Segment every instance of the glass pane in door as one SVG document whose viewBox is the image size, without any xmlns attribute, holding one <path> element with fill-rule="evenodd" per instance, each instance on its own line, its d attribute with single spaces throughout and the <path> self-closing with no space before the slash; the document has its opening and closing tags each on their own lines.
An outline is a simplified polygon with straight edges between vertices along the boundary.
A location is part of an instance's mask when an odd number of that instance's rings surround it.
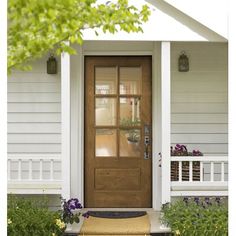
<svg viewBox="0 0 236 236">
<path fill-rule="evenodd" d="M 120 156 L 123 157 L 140 157 L 141 151 L 141 144 L 140 146 L 141 135 L 140 130 L 136 129 L 121 129 L 120 132 L 120 148 L 119 146 Z"/>
<path fill-rule="evenodd" d="M 141 92 L 141 84 L 142 72 L 141 67 L 120 67 L 120 71 L 119 69 L 120 75 L 120 94 L 140 94 Z"/>
<path fill-rule="evenodd" d="M 96 94 L 116 94 L 117 88 L 117 68 L 115 67 L 96 67 L 95 70 L 95 82 L 96 90 L 95 88 Z"/>
<path fill-rule="evenodd" d="M 107 98 L 103 97 L 105 98 L 96 98 L 95 103 L 96 101 L 96 109 L 95 118 L 96 122 L 95 122 L 97 126 L 112 126 L 116 125 L 116 98 Z"/>
<path fill-rule="evenodd" d="M 140 98 L 137 98 L 124 97 L 120 98 L 120 126 L 138 126 L 141 124 L 140 111 Z"/>
<path fill-rule="evenodd" d="M 117 154 L 117 131 L 114 129 L 96 129 L 96 147 L 95 152 L 97 157 L 106 157 L 111 156 L 115 157 Z"/>
</svg>

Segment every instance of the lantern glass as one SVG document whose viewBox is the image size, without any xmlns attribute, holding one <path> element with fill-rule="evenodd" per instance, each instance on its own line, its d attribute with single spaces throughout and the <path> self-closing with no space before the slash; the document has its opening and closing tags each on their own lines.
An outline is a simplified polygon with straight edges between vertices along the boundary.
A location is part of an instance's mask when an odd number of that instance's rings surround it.
<svg viewBox="0 0 236 236">
<path fill-rule="evenodd" d="M 187 56 L 186 56 L 184 52 L 181 52 L 183 53 L 179 56 L 178 63 L 178 70 L 181 72 L 185 72 L 189 71 L 189 60 Z"/>
<path fill-rule="evenodd" d="M 56 59 L 52 54 L 47 61 L 47 74 L 57 74 L 57 63 Z"/>
</svg>

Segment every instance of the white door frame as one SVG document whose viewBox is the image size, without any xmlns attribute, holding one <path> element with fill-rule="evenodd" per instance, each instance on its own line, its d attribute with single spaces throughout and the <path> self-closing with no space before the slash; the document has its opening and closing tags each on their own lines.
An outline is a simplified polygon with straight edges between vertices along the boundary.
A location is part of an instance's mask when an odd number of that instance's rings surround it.
<svg viewBox="0 0 236 236">
<path fill-rule="evenodd" d="M 152 125 L 153 129 L 152 136 L 153 147 L 152 164 L 152 208 L 156 210 L 160 210 L 161 206 L 161 170 L 159 166 L 159 158 L 158 154 L 161 150 L 161 83 L 161 66 L 160 62 L 161 56 L 161 42 L 153 42 L 153 50 L 139 51 L 123 51 L 119 50 L 97 51 L 84 51 L 82 47 L 78 47 L 78 54 L 71 57 L 71 113 L 72 111 L 71 118 L 71 197 L 78 197 L 82 204 L 84 203 L 84 57 L 88 55 L 93 55 L 106 56 L 110 55 L 114 56 L 118 55 L 131 56 L 143 56 L 148 55 L 152 56 Z"/>
</svg>

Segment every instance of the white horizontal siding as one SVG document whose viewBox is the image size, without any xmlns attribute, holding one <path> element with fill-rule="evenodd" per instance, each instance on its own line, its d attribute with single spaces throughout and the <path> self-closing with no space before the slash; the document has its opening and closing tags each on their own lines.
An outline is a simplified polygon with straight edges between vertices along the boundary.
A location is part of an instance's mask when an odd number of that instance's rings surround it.
<svg viewBox="0 0 236 236">
<path fill-rule="evenodd" d="M 219 103 L 201 102 L 202 103 L 197 102 L 187 103 L 188 102 L 177 103 L 173 102 L 172 105 L 173 105 L 172 112 L 175 113 L 199 113 L 197 114 L 201 113 L 208 114 L 208 113 L 212 114 L 219 113 L 223 113 L 223 114 L 227 113 L 228 108 L 227 107 L 227 103 L 217 102 Z"/>
<path fill-rule="evenodd" d="M 10 112 L 12 113 L 8 113 L 8 121 L 9 123 L 13 122 L 26 123 L 24 122 L 38 123 L 51 122 L 49 123 L 57 122 L 61 122 L 61 117 L 60 112 L 56 113 L 57 112 L 43 112 L 45 113 L 37 112 L 23 112 L 25 113 L 17 112 Z"/>
<path fill-rule="evenodd" d="M 8 137 L 8 143 L 15 144 L 27 144 L 32 143 L 36 144 L 38 143 L 42 143 L 42 139 L 44 143 L 60 144 L 61 142 L 61 136 L 57 134 L 52 134 L 32 133 L 34 134 L 30 133 L 26 134 L 27 133 L 21 133 L 17 134 L 9 134 Z"/>
<path fill-rule="evenodd" d="M 44 154 L 49 153 L 58 153 L 58 155 L 61 151 L 61 144 L 55 144 L 45 143 L 43 139 L 39 144 L 8 144 L 8 152 L 9 154 L 14 153 L 25 153 L 23 154 L 33 153 L 35 154 L 40 153 Z"/>
<path fill-rule="evenodd" d="M 179 143 L 187 145 L 188 150 L 192 151 L 193 149 L 202 151 L 204 155 L 226 155 L 228 151 L 228 100 L 227 89 L 228 85 L 227 80 L 227 44 L 223 43 L 173 43 L 171 54 L 171 73 L 172 77 L 171 84 L 171 139 L 172 145 Z M 182 50 L 185 51 L 189 58 L 190 72 L 178 72 L 178 58 Z"/>
<path fill-rule="evenodd" d="M 30 133 L 34 134 L 35 133 L 49 133 L 60 134 L 61 132 L 61 124 L 59 123 L 54 122 L 48 123 L 28 123 L 30 122 L 24 123 L 20 123 L 8 123 L 8 132 L 9 134 L 16 133 L 21 134 Z"/>
<path fill-rule="evenodd" d="M 48 58 L 44 58 L 33 63 L 33 70 L 28 72 L 16 71 L 11 74 L 8 79 L 8 153 L 19 154 L 34 154 L 61 153 L 61 117 L 60 72 L 60 58 L 57 58 L 58 64 L 58 74 L 54 75 L 50 75 L 46 73 L 46 62 Z"/>
<path fill-rule="evenodd" d="M 204 124 L 202 123 L 209 124 L 227 124 L 228 116 L 227 114 L 220 114 L 222 113 L 214 114 L 198 113 L 194 114 L 186 113 L 185 114 L 181 113 L 172 113 L 171 117 L 172 121 L 172 124 Z M 175 104 L 172 104 L 172 108 L 174 105 Z"/>
<path fill-rule="evenodd" d="M 228 129 L 228 125 L 226 124 L 213 124 L 195 123 L 194 125 L 192 124 L 187 123 L 183 124 L 179 123 L 180 124 L 172 124 L 171 126 L 171 130 L 173 135 L 176 134 L 203 134 L 201 133 L 208 134 L 227 134 Z"/>
<path fill-rule="evenodd" d="M 60 112 L 60 103 L 51 103 L 47 102 L 39 103 L 34 103 L 28 102 L 26 103 L 8 103 L 8 110 L 9 114 L 11 112 Z"/>
<path fill-rule="evenodd" d="M 185 102 L 186 103 L 191 103 L 196 102 L 200 103 L 205 102 L 211 102 L 215 103 L 219 102 L 222 103 L 226 103 L 228 99 L 227 98 L 227 93 L 225 92 L 210 93 L 206 92 L 201 92 L 195 93 L 189 92 L 181 93 L 183 92 L 176 93 L 178 92 L 173 92 L 172 95 L 172 102 L 179 103 Z"/>
<path fill-rule="evenodd" d="M 172 134 L 172 142 L 175 143 L 191 143 L 196 144 L 194 143 L 202 144 L 208 143 L 215 144 L 213 143 L 227 144 L 228 142 L 228 134 L 209 134 L 204 133 L 204 136 L 202 133 L 196 134 L 195 133 L 183 134 L 180 133 L 180 134 Z M 179 135 L 181 134 L 181 136 Z"/>
<path fill-rule="evenodd" d="M 46 74 L 46 71 L 42 71 L 38 72 L 34 71 L 36 70 L 37 66 L 33 66 L 33 70 L 32 71 L 24 72 L 17 72 L 17 77 L 15 73 L 12 74 L 11 77 L 8 78 L 8 83 L 23 83 L 21 82 L 30 83 L 56 83 L 61 79 L 60 76 L 60 71 L 58 71 L 58 73 L 59 77 L 54 75 Z"/>
<path fill-rule="evenodd" d="M 58 83 L 44 83 L 38 82 L 32 83 L 21 82 L 17 83 L 8 83 L 8 92 L 11 93 L 17 92 L 18 93 L 29 93 L 36 92 L 40 93 L 49 92 L 60 92 L 60 84 Z"/>
<path fill-rule="evenodd" d="M 43 102 L 56 103 L 61 101 L 61 98 L 60 93 L 45 93 L 47 92 L 41 93 L 35 93 L 37 92 L 31 93 L 18 93 L 14 92 L 16 93 L 8 93 L 8 102 L 13 103 L 19 103 L 26 102 L 26 103 L 30 101 L 32 103 L 38 103 Z"/>
<path fill-rule="evenodd" d="M 209 81 L 202 81 L 200 77 L 199 76 L 199 81 L 193 81 L 189 80 L 181 81 L 173 81 L 172 84 L 172 90 L 176 92 L 188 93 L 190 91 L 194 91 L 195 93 L 199 93 L 203 92 L 208 93 L 206 92 L 215 93 L 221 92 L 219 93 L 226 92 L 227 92 L 227 84 L 222 83 L 222 81 L 212 81 L 212 84 L 215 86 L 208 87 L 211 80 Z M 213 75 L 218 72 L 212 71 Z M 195 73 L 193 72 L 187 72 L 190 73 Z M 181 73 L 180 71 L 179 73 Z"/>
</svg>

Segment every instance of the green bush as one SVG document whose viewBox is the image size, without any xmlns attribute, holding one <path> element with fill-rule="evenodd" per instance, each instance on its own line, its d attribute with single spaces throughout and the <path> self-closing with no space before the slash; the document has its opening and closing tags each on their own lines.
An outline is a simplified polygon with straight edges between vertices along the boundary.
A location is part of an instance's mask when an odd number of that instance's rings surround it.
<svg viewBox="0 0 236 236">
<path fill-rule="evenodd" d="M 181 200 L 174 203 L 167 203 L 162 206 L 162 213 L 161 222 L 171 228 L 174 235 L 189 236 L 228 236 L 228 209 L 226 204 L 219 197 L 210 199 L 210 198 L 201 199 L 197 197 L 193 198 L 185 198 Z"/>
<path fill-rule="evenodd" d="M 51 211 L 48 209 L 46 201 L 26 200 L 28 199 L 13 197 L 15 196 L 10 196 L 8 200 L 8 226 L 7 231 L 9 236 L 61 236 L 65 230 L 66 226 L 64 222 L 61 220 L 61 216 L 59 212 Z"/>
</svg>

